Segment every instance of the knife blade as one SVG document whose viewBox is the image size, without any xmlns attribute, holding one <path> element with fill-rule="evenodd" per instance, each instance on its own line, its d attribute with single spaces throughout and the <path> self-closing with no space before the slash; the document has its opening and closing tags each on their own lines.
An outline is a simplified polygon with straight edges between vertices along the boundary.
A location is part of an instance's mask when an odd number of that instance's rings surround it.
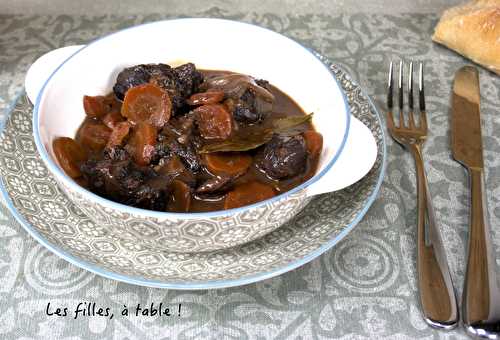
<svg viewBox="0 0 500 340">
<path fill-rule="evenodd" d="M 484 184 L 484 167 L 481 128 L 479 75 L 476 67 L 466 66 L 458 70 L 456 74 L 453 87 L 451 121 L 451 145 L 453 157 L 467 168 L 470 178 L 471 202 L 470 223 L 466 272 L 462 300 L 463 311 L 462 316 L 464 326 L 467 332 L 475 337 L 482 337 L 490 339 L 500 339 L 500 295 L 491 243 L 489 221 L 487 211 L 486 192 Z"/>
<path fill-rule="evenodd" d="M 453 87 L 452 104 L 452 114 L 451 125 L 452 133 L 451 146 L 454 159 L 468 167 L 480 168 L 484 167 L 482 148 L 482 142 L 480 112 L 480 93 L 478 72 L 476 68 L 471 66 L 465 66 L 456 73 Z"/>
</svg>

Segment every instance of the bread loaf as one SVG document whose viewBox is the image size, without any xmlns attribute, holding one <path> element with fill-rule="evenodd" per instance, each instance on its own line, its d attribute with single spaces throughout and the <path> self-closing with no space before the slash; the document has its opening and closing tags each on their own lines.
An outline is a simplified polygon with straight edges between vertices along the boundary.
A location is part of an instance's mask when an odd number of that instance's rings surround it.
<svg viewBox="0 0 500 340">
<path fill-rule="evenodd" d="M 473 61 L 484 66 L 490 70 L 500 75 L 500 0 L 476 0 L 466 4 L 451 8 L 445 11 L 436 27 L 432 39 L 437 42 L 444 45 L 469 58 Z"/>
</svg>

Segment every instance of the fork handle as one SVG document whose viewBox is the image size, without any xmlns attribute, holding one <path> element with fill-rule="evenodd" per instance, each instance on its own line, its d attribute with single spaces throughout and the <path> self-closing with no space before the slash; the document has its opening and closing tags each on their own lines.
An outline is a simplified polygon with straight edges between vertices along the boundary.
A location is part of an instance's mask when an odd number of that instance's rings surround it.
<svg viewBox="0 0 500 340">
<path fill-rule="evenodd" d="M 418 225 L 417 260 L 418 281 L 422 313 L 426 322 L 433 327 L 444 329 L 452 329 L 458 324 L 458 313 L 457 302 L 444 249 L 437 226 L 433 207 L 425 172 L 421 148 L 421 144 L 412 144 L 410 148 L 415 159 L 417 180 L 417 208 L 418 212 L 417 221 Z"/>
</svg>

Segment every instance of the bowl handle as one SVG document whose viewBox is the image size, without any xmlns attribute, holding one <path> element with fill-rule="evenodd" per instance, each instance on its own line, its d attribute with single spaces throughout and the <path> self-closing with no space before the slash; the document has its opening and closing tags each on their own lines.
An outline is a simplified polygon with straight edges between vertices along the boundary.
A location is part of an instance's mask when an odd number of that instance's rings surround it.
<svg viewBox="0 0 500 340">
<path fill-rule="evenodd" d="M 30 67 L 27 72 L 25 79 L 25 87 L 28 98 L 33 104 L 35 103 L 39 93 L 48 79 L 57 68 L 67 59 L 85 46 L 83 45 L 76 45 L 74 46 L 69 46 L 56 49 L 45 54 L 38 58 Z"/>
<path fill-rule="evenodd" d="M 330 170 L 317 181 L 310 185 L 307 189 L 307 196 L 312 196 L 324 193 L 340 190 L 353 184 L 365 176 L 373 166 L 377 157 L 377 143 L 369 128 L 356 118 L 351 116 L 350 130 L 344 148 L 339 157 Z"/>
</svg>

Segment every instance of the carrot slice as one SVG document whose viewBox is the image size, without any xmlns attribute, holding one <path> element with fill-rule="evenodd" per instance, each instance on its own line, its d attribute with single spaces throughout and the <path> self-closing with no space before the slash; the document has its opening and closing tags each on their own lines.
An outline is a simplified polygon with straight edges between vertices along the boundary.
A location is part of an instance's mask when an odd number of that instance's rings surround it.
<svg viewBox="0 0 500 340">
<path fill-rule="evenodd" d="M 239 207 L 259 202 L 275 196 L 274 188 L 270 186 L 257 181 L 252 181 L 254 182 L 249 182 L 236 186 L 234 190 L 230 191 L 227 195 L 224 202 L 224 209 L 230 209 Z"/>
<path fill-rule="evenodd" d="M 83 103 L 84 109 L 87 115 L 91 117 L 101 117 L 109 112 L 109 107 L 106 103 L 106 97 L 102 96 L 90 96 L 84 95 L 83 99 Z"/>
<path fill-rule="evenodd" d="M 172 193 L 167 209 L 174 212 L 188 212 L 190 208 L 191 202 L 191 192 L 190 188 L 187 184 L 182 181 L 178 180 L 173 180 L 171 184 Z"/>
<path fill-rule="evenodd" d="M 119 123 L 124 121 L 124 117 L 120 114 L 120 112 L 113 111 L 109 113 L 108 113 L 102 118 L 102 122 L 109 128 L 112 129 Z"/>
<path fill-rule="evenodd" d="M 224 92 L 222 91 L 207 91 L 209 92 L 196 93 L 190 96 L 190 98 L 186 100 L 187 104 L 193 106 L 219 103 L 224 97 Z"/>
<path fill-rule="evenodd" d="M 129 144 L 133 151 L 133 157 L 136 163 L 140 165 L 148 165 L 150 162 L 154 152 L 154 147 L 156 142 L 157 132 L 156 128 L 152 125 L 146 122 L 141 121 L 134 127 L 133 131 L 129 140 Z"/>
<path fill-rule="evenodd" d="M 224 174 L 235 175 L 244 173 L 248 169 L 251 164 L 253 160 L 251 156 L 245 153 L 239 152 L 217 152 L 213 153 L 203 154 L 203 159 L 206 166 L 212 173 L 217 174 Z"/>
<path fill-rule="evenodd" d="M 321 134 L 313 130 L 308 130 L 303 133 L 303 135 L 305 139 L 307 149 L 309 154 L 313 157 L 318 157 L 321 153 L 323 146 L 323 138 Z"/>
<path fill-rule="evenodd" d="M 121 112 L 121 108 L 122 102 L 118 100 L 113 92 L 104 97 L 104 102 L 108 107 L 108 112 L 115 112 L 119 113 Z"/>
<path fill-rule="evenodd" d="M 222 104 L 210 104 L 198 107 L 194 111 L 196 114 L 196 119 L 201 136 L 208 140 L 225 140 L 231 135 L 232 129 L 232 116 Z"/>
<path fill-rule="evenodd" d="M 111 134 L 111 130 L 103 124 L 99 122 L 92 120 L 87 120 L 81 126 L 77 133 L 77 139 L 83 147 L 88 147 L 95 151 L 99 151 L 105 147 L 108 141 Z"/>
<path fill-rule="evenodd" d="M 117 145 L 121 145 L 126 137 L 128 136 L 130 129 L 130 123 L 126 121 L 125 122 L 121 122 L 116 125 L 112 131 L 107 144 L 107 147 L 112 147 Z"/>
<path fill-rule="evenodd" d="M 87 155 L 84 149 L 75 141 L 71 138 L 67 137 L 59 137 L 53 141 L 53 147 L 54 153 L 60 165 L 67 175 L 74 179 L 80 177 L 81 173 L 79 166 L 81 163 L 87 159 Z"/>
<path fill-rule="evenodd" d="M 172 104 L 168 93 L 160 87 L 151 83 L 147 83 L 145 84 L 130 88 L 126 93 L 122 107 L 121 114 L 134 124 L 136 124 L 142 121 L 146 121 L 158 128 L 160 128 L 170 119 L 172 108 Z"/>
</svg>

